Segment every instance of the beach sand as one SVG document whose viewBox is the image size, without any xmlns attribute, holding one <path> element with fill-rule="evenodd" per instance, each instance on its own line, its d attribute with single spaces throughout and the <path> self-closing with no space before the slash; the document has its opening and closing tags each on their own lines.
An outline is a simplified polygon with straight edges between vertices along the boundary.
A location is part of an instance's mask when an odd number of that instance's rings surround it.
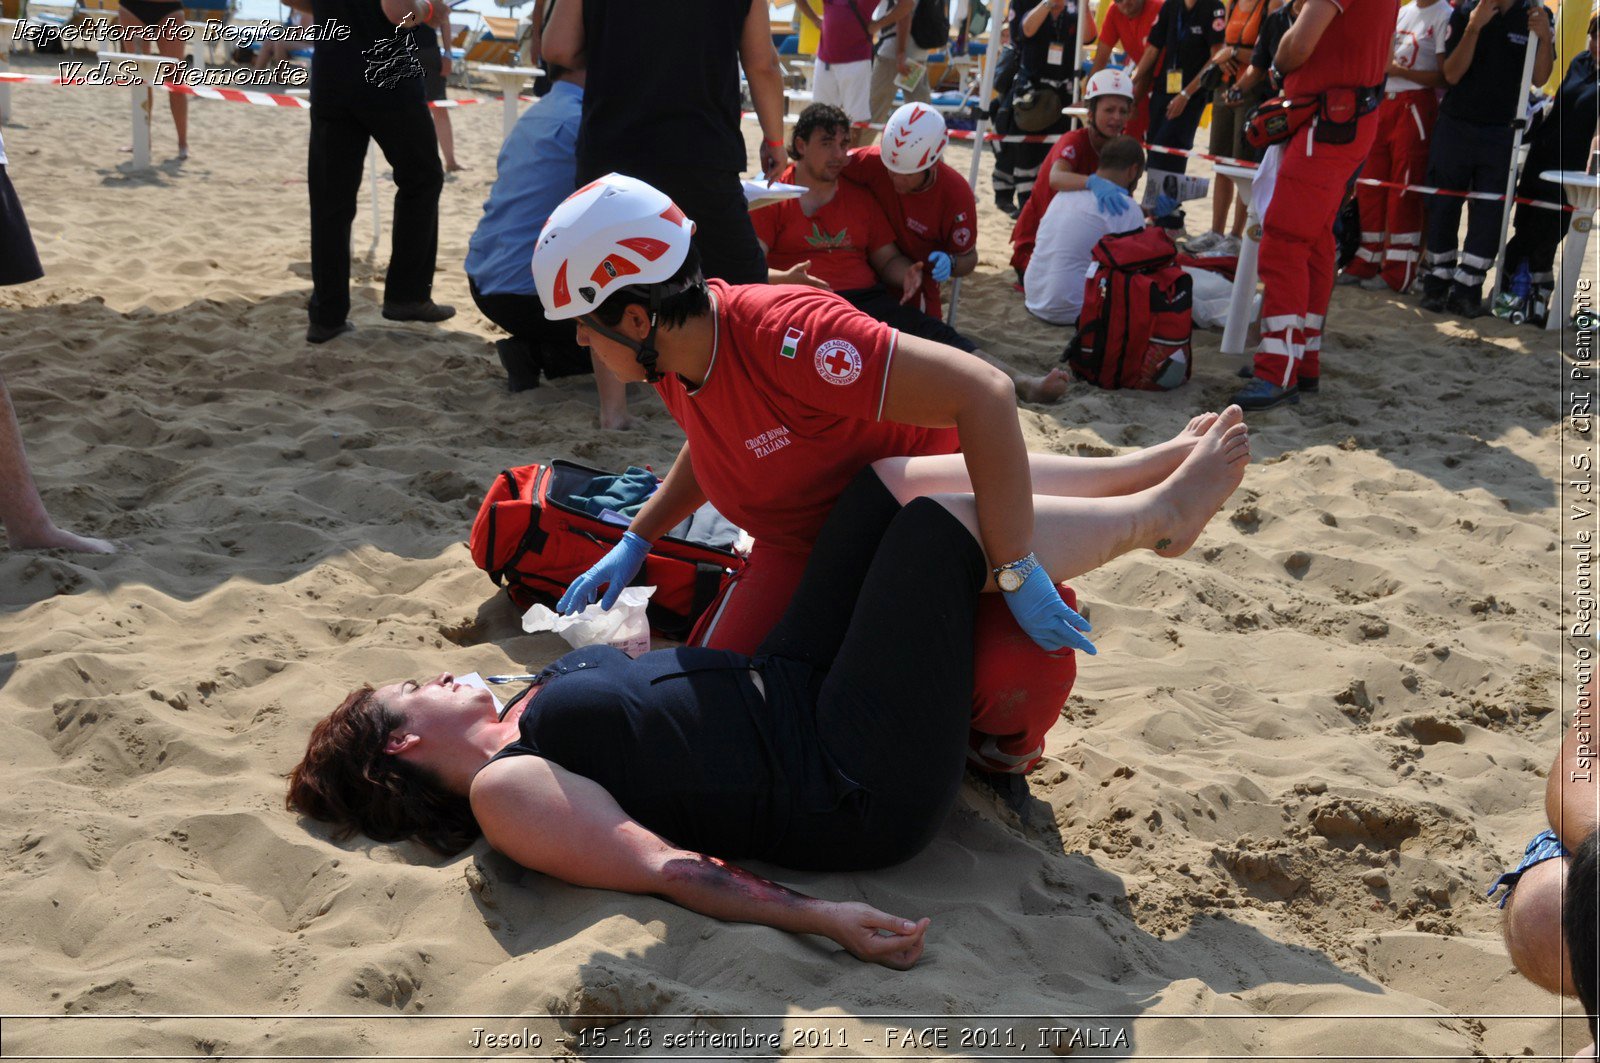
<svg viewBox="0 0 1600 1063">
<path fill-rule="evenodd" d="M 656 899 L 577 889 L 516 867 L 481 844 L 450 860 L 411 846 L 337 841 L 283 809 L 283 784 L 313 725 L 356 683 L 430 673 L 535 669 L 566 650 L 553 636 L 527 636 L 462 543 L 482 492 L 500 468 L 562 457 L 605 468 L 670 465 L 681 437 L 653 394 L 635 393 L 636 431 L 601 432 L 585 379 L 510 396 L 459 266 L 493 174 L 499 103 L 452 112 L 465 173 L 444 187 L 436 297 L 462 311 L 443 327 L 385 323 L 378 315 L 382 268 L 357 260 L 353 335 L 317 348 L 302 342 L 309 285 L 304 112 L 195 101 L 191 160 L 178 166 L 164 104 L 155 112 L 156 170 L 127 175 L 128 107 L 124 90 L 21 86 L 4 140 L 48 277 L 0 292 L 0 357 L 46 501 L 62 525 L 124 543 L 114 558 L 0 551 L 1 1011 L 8 1055 L 517 1055 L 524 1026 L 562 1054 L 597 1029 L 631 1054 L 674 1033 L 781 1039 L 788 1055 L 889 1055 L 885 1027 L 943 1026 L 953 1055 L 1011 1038 L 1036 1057 L 1041 1027 L 1059 1055 L 1284 1059 L 1318 1054 L 1470 1060 L 1575 1052 L 1586 1033 L 1511 969 L 1485 887 L 1543 824 L 1543 780 L 1561 734 L 1561 359 L 1549 335 L 1486 318 L 1468 326 L 1369 292 L 1336 292 L 1320 397 L 1252 417 L 1255 465 L 1192 551 L 1177 561 L 1132 554 L 1077 582 L 1098 640 L 1030 784 L 1036 801 L 1026 822 L 970 783 L 934 844 L 907 865 L 868 874 L 801 874 L 759 867 L 799 890 L 933 919 L 926 958 L 909 974 L 863 965 L 824 941 L 703 918 Z M 1238 364 L 1201 333 L 1193 383 L 1167 395 L 1077 388 L 1059 405 L 1020 411 L 1032 450 L 1101 455 L 1165 439 L 1195 412 L 1225 405 Z M 1067 336 L 1028 317 L 1010 283 L 1008 224 L 991 206 L 984 162 L 980 271 L 962 287 L 959 325 L 990 349 L 1039 371 L 1054 363 Z M 354 244 L 363 255 L 371 234 L 365 189 Z"/>
</svg>

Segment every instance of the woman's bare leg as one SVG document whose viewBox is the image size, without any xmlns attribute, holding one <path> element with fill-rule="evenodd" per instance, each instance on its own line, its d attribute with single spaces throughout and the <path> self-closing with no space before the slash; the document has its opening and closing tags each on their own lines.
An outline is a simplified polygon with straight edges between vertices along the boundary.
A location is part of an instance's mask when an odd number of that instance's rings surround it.
<svg viewBox="0 0 1600 1063">
<path fill-rule="evenodd" d="M 186 21 L 181 7 L 171 16 L 160 23 L 160 36 L 157 42 L 157 49 L 161 55 L 181 61 L 186 57 L 186 42 L 178 35 Z M 186 158 L 188 153 L 187 128 L 187 117 L 189 98 L 186 94 L 168 92 L 170 108 L 175 128 L 179 157 Z"/>
<path fill-rule="evenodd" d="M 112 543 L 71 533 L 55 526 L 44 506 L 30 473 L 19 429 L 4 381 L 0 379 L 0 522 L 5 528 L 11 550 L 59 548 L 88 553 L 113 553 L 116 548 Z"/>
<path fill-rule="evenodd" d="M 1035 498 L 1034 553 L 1055 583 L 1073 579 L 1135 549 L 1149 549 L 1170 558 L 1184 553 L 1239 484 L 1249 461 L 1248 430 L 1238 406 L 1229 406 L 1190 449 L 1175 471 L 1159 484 L 1130 494 L 1096 498 L 1047 496 Z M 971 494 L 936 494 L 932 498 L 948 509 L 977 537 L 978 528 L 976 507 Z M 991 576 L 984 590 L 996 589 Z"/>
<path fill-rule="evenodd" d="M 1217 419 L 1217 413 L 1204 413 L 1192 419 L 1179 433 L 1166 442 L 1126 454 L 1101 458 L 1030 454 L 1030 469 L 1035 496 L 1094 498 L 1131 494 L 1160 484 L 1174 472 Z M 902 504 L 917 496 L 970 493 L 973 489 L 964 458 L 960 455 L 882 458 L 873 465 L 881 480 Z"/>
</svg>

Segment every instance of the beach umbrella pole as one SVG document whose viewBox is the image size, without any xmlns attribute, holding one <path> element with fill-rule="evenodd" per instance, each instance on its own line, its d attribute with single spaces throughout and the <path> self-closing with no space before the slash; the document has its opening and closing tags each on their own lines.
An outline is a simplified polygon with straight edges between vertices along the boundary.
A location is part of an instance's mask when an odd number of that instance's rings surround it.
<svg viewBox="0 0 1600 1063">
<path fill-rule="evenodd" d="M 968 176 L 969 185 L 976 195 L 981 160 L 985 145 L 985 136 L 989 130 L 988 109 L 993 87 L 995 66 L 997 62 L 1001 36 L 999 28 L 1003 25 L 1007 14 L 1008 0 L 997 0 L 992 11 L 977 103 L 980 113 L 972 143 L 972 154 Z M 959 277 L 952 281 L 950 304 L 946 316 L 946 322 L 954 328 L 961 285 Z"/>
<path fill-rule="evenodd" d="M 1507 281 L 1505 258 L 1513 212 L 1513 200 L 1519 176 L 1519 157 L 1529 119 L 1528 93 L 1536 56 L 1537 37 L 1530 31 L 1527 41 L 1521 78 L 1519 85 L 1520 99 L 1517 119 L 1514 123 L 1514 138 L 1508 171 L 1496 259 L 1496 280 L 1488 301 L 1491 306 L 1504 290 Z"/>
</svg>

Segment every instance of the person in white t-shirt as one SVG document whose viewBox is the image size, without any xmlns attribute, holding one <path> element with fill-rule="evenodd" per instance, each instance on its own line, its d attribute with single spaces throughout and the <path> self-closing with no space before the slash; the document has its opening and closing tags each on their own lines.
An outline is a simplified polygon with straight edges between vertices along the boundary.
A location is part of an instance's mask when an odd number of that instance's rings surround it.
<svg viewBox="0 0 1600 1063">
<path fill-rule="evenodd" d="M 1035 248 L 1023 279 L 1027 310 L 1050 324 L 1069 326 L 1076 323 L 1084 301 L 1085 281 L 1094 247 L 1103 236 L 1134 231 L 1144 227 L 1145 217 L 1132 195 L 1145 169 L 1145 155 L 1138 139 L 1122 135 L 1109 141 L 1101 151 L 1096 176 L 1128 192 L 1120 209 L 1104 214 L 1094 191 L 1063 192 L 1054 196 L 1039 225 Z"/>
<path fill-rule="evenodd" d="M 1440 67 L 1448 26 L 1454 8 L 1448 0 L 1415 0 L 1400 9 L 1379 118 L 1378 134 L 1361 176 L 1399 184 L 1421 184 L 1427 170 L 1433 128 L 1438 111 L 1438 89 L 1446 87 Z M 1358 195 L 1362 246 L 1341 277 L 1341 283 L 1361 283 L 1362 288 L 1408 292 L 1416 277 L 1421 254 L 1425 204 L 1419 193 L 1359 184 Z"/>
</svg>

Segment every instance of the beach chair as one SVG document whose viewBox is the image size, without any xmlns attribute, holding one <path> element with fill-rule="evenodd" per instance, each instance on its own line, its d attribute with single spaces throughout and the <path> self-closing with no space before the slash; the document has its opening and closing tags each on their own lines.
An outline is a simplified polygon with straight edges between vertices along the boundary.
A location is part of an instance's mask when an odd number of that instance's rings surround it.
<svg viewBox="0 0 1600 1063">
<path fill-rule="evenodd" d="M 531 22 L 517 19 L 493 16 L 480 16 L 483 24 L 465 47 L 461 61 L 463 81 L 470 75 L 471 64 L 507 66 L 525 65 L 522 56 L 531 35 Z"/>
<path fill-rule="evenodd" d="M 115 26 L 120 18 L 118 0 L 78 0 L 68 24 L 81 27 L 104 24 Z M 102 50 L 125 50 L 121 44 L 112 44 L 108 34 L 90 34 L 86 32 L 65 44 L 68 49 L 96 53 Z M 30 4 L 29 19 L 37 19 L 37 5 Z"/>
</svg>

